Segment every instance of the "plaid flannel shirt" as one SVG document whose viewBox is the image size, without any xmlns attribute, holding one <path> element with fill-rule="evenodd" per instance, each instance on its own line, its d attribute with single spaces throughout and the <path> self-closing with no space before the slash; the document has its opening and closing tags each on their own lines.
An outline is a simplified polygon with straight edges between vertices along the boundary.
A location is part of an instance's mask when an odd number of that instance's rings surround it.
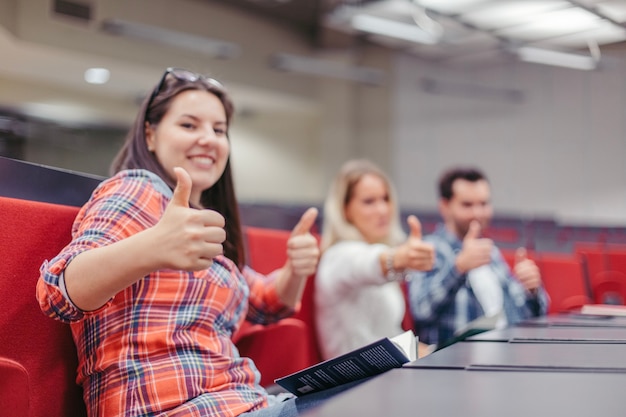
<svg viewBox="0 0 626 417">
<path fill-rule="evenodd" d="M 434 244 L 436 253 L 436 262 L 434 268 L 428 272 L 413 271 L 408 275 L 409 285 L 409 302 L 417 333 L 420 341 L 430 344 L 444 343 L 453 337 L 455 332 L 464 327 L 471 321 L 485 314 L 467 279 L 467 274 L 460 274 L 455 267 L 456 256 L 462 248 L 462 242 L 440 223 L 432 235 L 428 236 L 423 239 Z M 535 295 L 528 292 L 514 276 L 499 250 L 494 246 L 491 255 L 490 267 L 498 278 L 503 290 L 503 308 L 509 325 L 531 317 L 546 314 L 548 307 L 548 296 L 542 286 Z"/>
<path fill-rule="evenodd" d="M 194 272 L 163 270 L 153 272 L 117 294 L 98 310 L 89 312 L 80 311 L 64 296 L 58 282 L 67 264 L 82 252 L 119 241 L 156 224 L 162 215 L 172 195 L 172 191 L 159 177 L 145 170 L 127 170 L 102 183 L 78 214 L 73 227 L 73 240 L 52 260 L 43 263 L 37 289 L 37 297 L 43 312 L 49 316 L 70 324 L 78 354 L 77 382 L 82 385 L 89 416 L 231 416 L 267 406 L 267 393 L 259 384 L 260 375 L 251 359 L 241 357 L 230 338 L 246 317 L 253 322 L 273 322 L 293 312 L 279 301 L 272 279 L 245 268 L 242 274 L 230 260 L 217 256 L 209 269 Z"/>
</svg>

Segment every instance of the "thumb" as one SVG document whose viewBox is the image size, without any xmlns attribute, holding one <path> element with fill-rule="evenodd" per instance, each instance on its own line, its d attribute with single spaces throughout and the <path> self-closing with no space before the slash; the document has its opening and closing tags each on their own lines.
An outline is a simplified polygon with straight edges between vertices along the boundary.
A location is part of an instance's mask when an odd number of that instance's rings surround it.
<svg viewBox="0 0 626 417">
<path fill-rule="evenodd" d="M 312 206 L 311 208 L 307 209 L 298 222 L 292 231 L 291 236 L 303 235 L 309 232 L 311 228 L 314 224 L 318 214 L 318 210 Z"/>
<path fill-rule="evenodd" d="M 186 170 L 180 167 L 175 167 L 174 171 L 176 175 L 177 181 L 170 204 L 172 204 L 185 207 L 189 207 L 189 202 L 191 191 L 192 181 L 189 175 Z"/>
<path fill-rule="evenodd" d="M 422 239 L 422 228 L 421 224 L 419 220 L 416 216 L 412 215 L 411 215 L 407 218 L 407 222 L 409 226 L 410 232 L 410 238 Z"/>
<path fill-rule="evenodd" d="M 522 247 L 521 247 L 517 249 L 515 253 L 515 262 L 516 264 L 523 261 L 527 259 L 527 252 L 526 248 Z"/>
<path fill-rule="evenodd" d="M 481 231 L 481 227 L 480 223 L 476 220 L 472 220 L 470 224 L 464 240 L 473 239 L 478 239 L 480 236 Z"/>
</svg>

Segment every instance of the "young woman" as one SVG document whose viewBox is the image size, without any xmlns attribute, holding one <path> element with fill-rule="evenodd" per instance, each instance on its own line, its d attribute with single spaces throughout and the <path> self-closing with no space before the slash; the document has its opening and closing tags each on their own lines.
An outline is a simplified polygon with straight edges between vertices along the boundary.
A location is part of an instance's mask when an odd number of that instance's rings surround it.
<svg viewBox="0 0 626 417">
<path fill-rule="evenodd" d="M 345 163 L 332 183 L 325 203 L 322 236 L 322 254 L 316 277 L 315 294 L 318 331 L 321 351 L 325 359 L 334 357 L 382 338 L 395 336 L 403 332 L 401 325 L 405 312 L 405 300 L 400 284 L 405 269 L 429 270 L 434 264 L 434 248 L 421 240 L 421 226 L 416 216 L 408 216 L 410 234 L 407 239 L 400 227 L 396 197 L 390 180 L 378 167 L 366 160 L 353 160 Z M 420 343 L 420 357 L 427 353 L 428 347 Z"/>
<path fill-rule="evenodd" d="M 288 262 L 267 278 L 246 267 L 238 209 L 229 162 L 230 146 L 228 132 L 234 108 L 225 89 L 216 81 L 182 69 L 168 69 L 143 105 L 125 143 L 112 166 L 113 176 L 101 184 L 74 220 L 73 239 L 58 256 L 42 265 L 36 294 L 43 312 L 52 317 L 70 323 L 79 358 L 77 381 L 82 385 L 89 416 L 233 416 L 264 408 L 273 400 L 258 383 L 260 374 L 250 359 L 240 357 L 230 338 L 245 318 L 258 323 L 272 322 L 290 314 L 298 302 L 307 276 L 315 271 L 319 254 L 315 238 L 309 232 L 318 212 L 309 208 L 294 230 L 288 244 Z"/>
</svg>

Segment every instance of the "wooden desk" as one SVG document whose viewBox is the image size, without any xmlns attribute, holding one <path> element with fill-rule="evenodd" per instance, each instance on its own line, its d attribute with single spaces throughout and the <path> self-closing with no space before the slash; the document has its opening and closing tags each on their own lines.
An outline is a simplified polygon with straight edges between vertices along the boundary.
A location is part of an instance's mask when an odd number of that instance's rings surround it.
<svg viewBox="0 0 626 417">
<path fill-rule="evenodd" d="M 466 342 L 485 341 L 537 343 L 594 343 L 607 344 L 611 343 L 626 344 L 626 328 L 614 327 L 584 327 L 556 326 L 542 327 L 532 326 L 526 327 L 518 326 L 497 330 L 493 330 L 469 337 Z"/>
<path fill-rule="evenodd" d="M 411 368 L 441 368 L 474 369 L 515 370 L 562 371 L 578 370 L 582 371 L 613 372 L 622 372 L 626 381 L 626 344 L 590 344 L 512 343 L 490 342 L 485 341 L 480 343 L 472 342 L 460 342 L 403 366 Z"/>
<path fill-rule="evenodd" d="M 401 369 L 392 370 L 360 385 L 329 400 L 318 407 L 302 414 L 306 417 L 332 417 L 343 416 L 376 417 L 386 416 L 401 417 L 405 416 L 446 417 L 512 417 L 547 416 L 588 417 L 592 416 L 613 417 L 624 417 L 626 406 L 623 391 L 625 376 L 621 374 L 602 373 L 528 372 L 505 372 L 438 369 Z"/>
</svg>

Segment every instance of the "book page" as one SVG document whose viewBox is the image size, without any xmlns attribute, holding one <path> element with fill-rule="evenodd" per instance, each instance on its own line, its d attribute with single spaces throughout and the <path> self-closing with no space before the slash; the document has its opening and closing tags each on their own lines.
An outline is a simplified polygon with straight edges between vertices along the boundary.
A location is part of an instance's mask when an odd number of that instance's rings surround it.
<svg viewBox="0 0 626 417">
<path fill-rule="evenodd" d="M 417 342 L 415 334 L 410 330 L 389 339 L 397 345 L 410 361 L 415 361 L 417 358 Z"/>
<path fill-rule="evenodd" d="M 619 316 L 626 316 L 626 306 L 622 305 L 596 304 L 588 305 L 584 305 L 581 309 L 581 314 L 596 315 Z"/>
<path fill-rule="evenodd" d="M 284 377 L 276 379 L 276 383 L 296 395 L 302 395 L 323 390 L 376 375 L 391 369 L 400 367 L 409 361 L 410 354 L 416 357 L 416 344 L 414 334 L 410 331 L 399 336 L 402 346 L 388 338 L 385 338 L 350 352 L 325 361 Z"/>
<path fill-rule="evenodd" d="M 456 331 L 454 335 L 456 337 L 458 337 L 473 330 L 490 330 L 495 329 L 498 322 L 501 318 L 503 314 L 502 312 L 492 316 L 482 316 L 475 319 L 470 322 L 464 327 Z"/>
</svg>

